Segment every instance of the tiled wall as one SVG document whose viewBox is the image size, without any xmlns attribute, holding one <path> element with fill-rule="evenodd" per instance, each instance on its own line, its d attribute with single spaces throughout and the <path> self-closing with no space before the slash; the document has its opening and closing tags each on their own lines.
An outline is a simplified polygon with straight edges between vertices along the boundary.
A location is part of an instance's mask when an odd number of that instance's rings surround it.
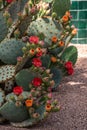
<svg viewBox="0 0 87 130">
<path fill-rule="evenodd" d="M 77 36 L 71 41 L 74 43 L 87 44 L 87 0 L 71 0 L 72 2 L 71 9 L 71 13 L 73 18 L 72 19 L 72 24 L 73 24 L 78 28 L 78 32 Z"/>
</svg>

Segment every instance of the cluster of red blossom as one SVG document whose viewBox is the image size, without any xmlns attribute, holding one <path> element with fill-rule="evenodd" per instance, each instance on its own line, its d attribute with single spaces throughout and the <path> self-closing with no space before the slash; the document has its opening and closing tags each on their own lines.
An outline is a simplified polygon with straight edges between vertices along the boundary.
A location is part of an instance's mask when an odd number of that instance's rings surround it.
<svg viewBox="0 0 87 130">
<path fill-rule="evenodd" d="M 13 0 L 6 0 L 6 2 L 10 4 Z"/>
<path fill-rule="evenodd" d="M 65 63 L 65 68 L 67 69 L 67 73 L 70 75 L 72 75 L 74 72 L 73 65 L 71 61 L 69 61 Z"/>
</svg>

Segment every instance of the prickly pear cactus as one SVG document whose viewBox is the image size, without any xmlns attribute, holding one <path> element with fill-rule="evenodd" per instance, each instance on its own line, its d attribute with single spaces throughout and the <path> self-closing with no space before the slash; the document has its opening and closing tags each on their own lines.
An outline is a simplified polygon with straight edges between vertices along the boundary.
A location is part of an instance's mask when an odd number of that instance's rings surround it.
<svg viewBox="0 0 87 130">
<path fill-rule="evenodd" d="M 49 113 L 55 111 L 59 111 L 59 107 L 57 101 L 52 101 L 52 92 L 56 90 L 62 80 L 63 76 L 68 75 L 72 75 L 74 71 L 74 65 L 76 62 L 78 53 L 76 47 L 72 46 L 68 46 L 71 40 L 75 35 L 77 33 L 77 29 L 73 26 L 70 25 L 71 16 L 69 11 L 70 5 L 70 0 L 12 0 L 10 1 L 6 0 L 0 0 L 0 122 L 5 120 L 1 119 L 5 119 L 10 122 L 10 124 L 16 127 L 28 127 L 36 124 L 47 117 Z"/>
</svg>

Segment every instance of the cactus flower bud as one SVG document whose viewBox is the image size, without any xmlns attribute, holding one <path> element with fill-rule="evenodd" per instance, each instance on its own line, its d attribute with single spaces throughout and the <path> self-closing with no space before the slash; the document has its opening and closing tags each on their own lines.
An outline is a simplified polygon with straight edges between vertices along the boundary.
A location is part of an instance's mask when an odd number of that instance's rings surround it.
<svg viewBox="0 0 87 130">
<path fill-rule="evenodd" d="M 2 15 L 6 18 L 7 21 L 9 17 L 10 19 L 10 15 L 8 11 L 4 11 L 6 12 Z"/>
<path fill-rule="evenodd" d="M 50 69 L 46 69 L 46 73 L 49 74 L 50 73 Z"/>
<path fill-rule="evenodd" d="M 35 113 L 31 116 L 33 116 L 33 118 L 37 119 L 38 117 L 39 119 L 40 115 L 39 113 Z"/>
<path fill-rule="evenodd" d="M 54 86 L 55 84 L 54 80 L 50 81 L 51 86 Z"/>
<path fill-rule="evenodd" d="M 20 32 L 17 28 L 14 33 L 15 38 L 18 39 L 20 35 Z"/>
<path fill-rule="evenodd" d="M 12 24 L 12 18 L 8 18 L 7 23 L 7 24 L 9 28 Z"/>
<path fill-rule="evenodd" d="M 29 9 L 28 4 L 26 4 L 25 7 L 25 13 L 28 17 Z"/>
<path fill-rule="evenodd" d="M 36 52 L 39 52 L 37 53 L 41 52 L 41 48 L 39 46 L 37 49 L 36 47 Z"/>
<path fill-rule="evenodd" d="M 39 43 L 42 47 L 44 45 L 44 41 L 40 40 L 42 41 L 39 41 Z"/>
<path fill-rule="evenodd" d="M 56 18 L 57 17 L 57 13 L 53 12 L 52 14 L 52 18 Z"/>
<path fill-rule="evenodd" d="M 23 38 L 22 36 L 22 41 L 25 42 L 29 41 L 28 40 L 28 36 L 24 36 Z"/>
<path fill-rule="evenodd" d="M 34 113 L 35 109 L 32 107 L 29 108 L 29 113 L 32 114 Z"/>
<path fill-rule="evenodd" d="M 52 93 L 48 93 L 47 97 L 50 99 L 52 98 Z"/>
<path fill-rule="evenodd" d="M 46 118 L 47 117 L 49 113 L 48 112 L 44 112 L 44 118 Z"/>
<path fill-rule="evenodd" d="M 30 55 L 34 55 L 35 54 L 35 50 L 34 49 L 30 49 L 29 53 Z"/>
<path fill-rule="evenodd" d="M 22 49 L 23 53 L 25 53 L 27 49 L 28 48 L 24 47 Z"/>
<path fill-rule="evenodd" d="M 20 62 L 22 61 L 22 57 L 20 55 L 18 58 L 17 56 L 17 61 Z"/>
<path fill-rule="evenodd" d="M 74 35 L 78 34 L 77 33 L 77 29 L 75 29 L 77 28 L 73 29 L 71 34 Z"/>
<path fill-rule="evenodd" d="M 18 13 L 17 13 L 19 21 L 20 20 L 24 19 L 23 18 L 23 16 L 21 12 L 20 12 Z"/>
<path fill-rule="evenodd" d="M 57 58 L 53 56 L 52 55 L 51 60 L 53 63 L 57 62 Z"/>
</svg>

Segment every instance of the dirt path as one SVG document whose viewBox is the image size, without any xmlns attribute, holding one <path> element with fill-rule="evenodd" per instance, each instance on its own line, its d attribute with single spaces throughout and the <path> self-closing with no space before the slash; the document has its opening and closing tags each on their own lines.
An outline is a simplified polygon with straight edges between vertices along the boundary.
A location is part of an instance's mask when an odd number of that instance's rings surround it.
<svg viewBox="0 0 87 130">
<path fill-rule="evenodd" d="M 53 93 L 54 97 L 58 99 L 61 105 L 61 110 L 59 112 L 50 114 L 50 116 L 44 121 L 28 129 L 35 130 L 87 130 L 87 45 L 76 45 L 78 49 L 79 53 L 79 57 L 75 68 L 75 72 L 73 76 L 68 77 L 64 79 L 62 83 L 60 85 L 56 92 Z M 16 128 L 6 125 L 2 126 L 1 124 L 0 129 L 1 130 L 28 130 L 23 128 L 22 129 Z"/>
</svg>

